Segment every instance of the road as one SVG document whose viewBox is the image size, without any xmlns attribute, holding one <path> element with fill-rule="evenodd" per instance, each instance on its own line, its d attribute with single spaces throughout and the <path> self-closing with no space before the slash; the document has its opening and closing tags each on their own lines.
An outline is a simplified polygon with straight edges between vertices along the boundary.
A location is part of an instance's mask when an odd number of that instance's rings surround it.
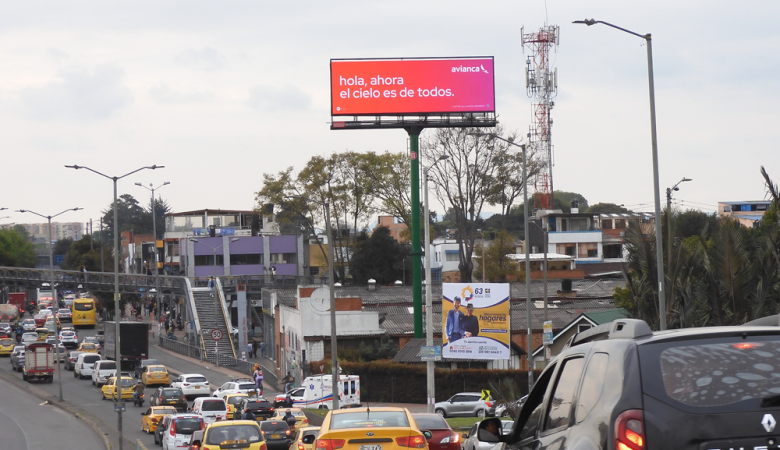
<svg viewBox="0 0 780 450">
<path fill-rule="evenodd" d="M 100 390 L 92 385 L 90 379 L 80 380 L 74 377 L 73 372 L 62 371 L 62 387 L 64 400 L 74 405 L 77 410 L 93 420 L 107 433 L 109 439 L 117 450 L 119 425 L 112 401 L 102 400 Z M 211 367 L 209 363 L 202 363 L 177 356 L 157 347 L 152 339 L 149 351 L 150 358 L 157 359 L 175 373 L 201 373 L 214 385 L 219 386 L 232 378 L 228 371 Z M 148 402 L 141 408 L 134 406 L 130 400 L 126 402 L 126 411 L 123 415 L 122 425 L 124 438 L 123 447 L 129 449 L 135 447 L 138 438 L 149 448 L 154 447 L 154 437 L 141 431 L 141 412 L 148 408 Z M 50 401 L 57 401 L 59 392 L 57 374 L 53 383 L 34 383 L 35 387 L 50 395 Z M 23 385 L 21 373 L 12 372 L 9 359 L 0 359 L 0 374 L 3 378 L 10 377 Z M 96 334 L 94 330 L 78 329 L 79 339 Z M 272 399 L 276 392 L 266 386 L 265 397 Z M 146 388 L 147 399 L 155 388 Z M 98 447 L 84 446 L 79 448 L 103 448 L 102 442 Z M 10 409 L 4 408 L 2 412 L 9 413 Z M 3 405 L 15 404 L 3 401 Z M 63 448 L 59 445 L 51 448 Z M 1 431 L 0 436 L 6 436 Z M 95 435 L 91 429 L 90 434 Z"/>
<path fill-rule="evenodd" d="M 105 448 L 102 440 L 86 423 L 63 410 L 43 401 L 27 390 L 18 388 L 12 384 L 0 382 L 0 404 L 4 405 L 0 413 L 0 434 L 3 448 L 25 450 L 51 449 L 66 450 L 96 449 Z M 8 368 L 3 365 L 4 370 Z"/>
</svg>

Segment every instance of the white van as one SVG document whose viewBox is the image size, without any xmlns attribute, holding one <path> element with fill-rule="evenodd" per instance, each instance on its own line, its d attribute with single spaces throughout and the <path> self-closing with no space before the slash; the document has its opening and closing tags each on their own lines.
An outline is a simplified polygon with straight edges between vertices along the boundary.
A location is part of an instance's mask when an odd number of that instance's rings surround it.
<svg viewBox="0 0 780 450">
<path fill-rule="evenodd" d="M 200 397 L 195 399 L 190 410 L 193 414 L 200 414 L 207 424 L 214 422 L 219 418 L 221 420 L 227 420 L 227 412 L 228 414 L 227 406 L 223 399 L 211 397 Z"/>
<path fill-rule="evenodd" d="M 99 360 L 95 362 L 95 363 L 92 375 L 92 384 L 98 387 L 100 387 L 105 384 L 109 377 L 115 376 L 117 369 L 116 362 L 111 360 Z"/>
<path fill-rule="evenodd" d="M 320 375 L 306 378 L 302 384 L 303 392 L 301 397 L 295 396 L 291 396 L 295 407 L 306 408 L 317 408 L 332 409 L 332 375 Z M 360 404 L 360 380 L 358 375 L 340 375 L 338 390 L 340 408 L 358 407 Z"/>
<path fill-rule="evenodd" d="M 78 355 L 74 368 L 74 377 L 81 379 L 89 377 L 91 378 L 94 368 L 95 363 L 101 359 L 100 355 L 93 353 L 82 353 Z"/>
</svg>

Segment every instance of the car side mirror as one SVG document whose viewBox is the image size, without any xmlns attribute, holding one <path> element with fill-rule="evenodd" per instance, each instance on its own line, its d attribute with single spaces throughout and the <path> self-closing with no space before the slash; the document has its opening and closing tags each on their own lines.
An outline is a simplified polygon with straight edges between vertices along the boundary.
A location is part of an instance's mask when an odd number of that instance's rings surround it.
<svg viewBox="0 0 780 450">
<path fill-rule="evenodd" d="M 427 430 L 423 430 L 422 432 L 426 439 L 426 440 L 430 440 L 432 438 L 432 434 L 431 432 Z"/>
<path fill-rule="evenodd" d="M 464 433 L 463 435 L 462 433 L 462 438 L 467 439 L 469 438 L 469 434 L 468 433 Z"/>
</svg>

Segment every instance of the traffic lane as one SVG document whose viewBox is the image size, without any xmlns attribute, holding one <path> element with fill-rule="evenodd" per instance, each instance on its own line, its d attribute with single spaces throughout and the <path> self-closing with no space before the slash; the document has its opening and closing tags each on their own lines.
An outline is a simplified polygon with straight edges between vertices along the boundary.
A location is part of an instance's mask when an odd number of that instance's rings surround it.
<svg viewBox="0 0 780 450">
<path fill-rule="evenodd" d="M 7 383 L 0 383 L 0 404 L 5 405 L 0 412 L 0 436 L 2 436 L 3 448 L 14 449 L 31 449 L 54 448 L 61 450 L 97 449 L 105 447 L 101 438 L 87 424 L 57 407 L 51 405 L 32 394 Z"/>
<path fill-rule="evenodd" d="M 90 378 L 82 380 L 75 378 L 72 371 L 62 370 L 62 383 L 63 399 L 85 413 L 88 417 L 104 426 L 113 433 L 118 433 L 117 414 L 114 410 L 114 405 L 112 401 L 101 399 L 101 392 L 99 388 L 92 386 Z M 141 431 L 141 418 L 140 413 L 145 409 L 133 406 L 132 401 L 126 401 L 126 411 L 123 415 L 123 432 L 125 439 L 125 444 L 135 445 L 136 439 L 141 439 L 148 446 L 153 444 L 153 438 Z M 37 382 L 31 383 L 36 387 L 49 395 L 50 401 L 57 401 L 59 394 L 58 376 L 55 371 L 54 381 L 50 383 Z M 4 376 L 16 378 L 19 382 L 24 383 L 21 373 L 13 372 L 9 363 L 0 360 L 0 369 Z M 116 444 L 116 438 L 111 440 Z"/>
</svg>

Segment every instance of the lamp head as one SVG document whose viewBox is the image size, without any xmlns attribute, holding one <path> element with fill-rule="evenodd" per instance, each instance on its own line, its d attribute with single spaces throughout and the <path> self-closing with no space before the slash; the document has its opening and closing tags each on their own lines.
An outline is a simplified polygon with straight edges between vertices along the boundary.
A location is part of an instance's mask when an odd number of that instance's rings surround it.
<svg viewBox="0 0 780 450">
<path fill-rule="evenodd" d="M 164 185 L 168 185 L 171 183 L 167 181 L 163 183 L 163 187 Z"/>
<path fill-rule="evenodd" d="M 587 19 L 583 20 L 579 20 L 571 22 L 573 23 L 578 24 L 585 24 L 588 26 L 594 25 L 597 22 L 593 19 Z"/>
<path fill-rule="evenodd" d="M 685 178 L 685 177 L 681 180 L 685 182 L 689 181 L 691 181 L 693 180 L 689 178 Z"/>
<path fill-rule="evenodd" d="M 77 165 L 65 165 L 66 168 L 70 168 L 78 170 L 79 169 L 84 168 Z"/>
<path fill-rule="evenodd" d="M 142 183 L 138 182 L 134 183 L 135 185 L 143 187 Z"/>
<path fill-rule="evenodd" d="M 162 166 L 154 165 L 150 167 L 149 168 L 153 170 L 160 168 L 164 168 L 166 166 Z"/>
<path fill-rule="evenodd" d="M 196 243 L 200 241 L 197 239 L 191 238 L 187 239 L 192 242 L 196 242 Z"/>
</svg>

